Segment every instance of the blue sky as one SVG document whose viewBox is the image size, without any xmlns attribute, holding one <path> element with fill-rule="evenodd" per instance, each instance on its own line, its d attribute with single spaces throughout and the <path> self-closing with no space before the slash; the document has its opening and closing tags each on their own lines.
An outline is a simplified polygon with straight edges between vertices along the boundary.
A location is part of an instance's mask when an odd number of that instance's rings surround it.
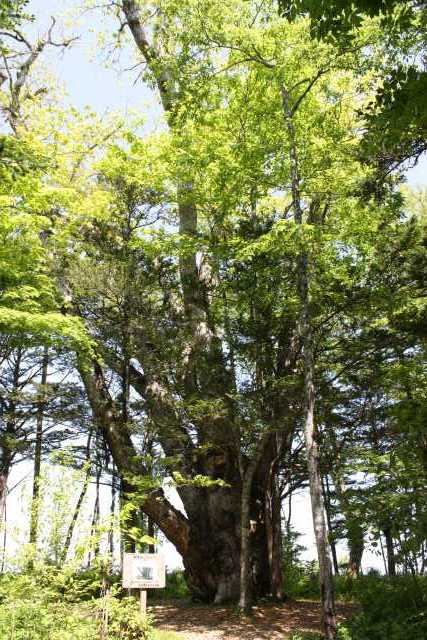
<svg viewBox="0 0 427 640">
<path fill-rule="evenodd" d="M 74 26 L 65 27 L 64 32 L 67 36 L 79 34 L 80 38 L 63 55 L 58 56 L 58 49 L 51 49 L 43 55 L 45 62 L 66 87 L 70 101 L 75 107 L 82 108 L 88 105 L 94 110 L 102 114 L 107 110 L 117 110 L 124 111 L 136 109 L 145 114 L 148 127 L 152 126 L 161 113 L 157 96 L 137 78 L 141 67 L 130 71 L 124 71 L 135 64 L 132 47 L 124 47 L 120 54 L 120 62 L 106 66 L 106 53 L 97 43 L 97 32 L 113 33 L 118 26 L 114 18 L 102 19 L 100 11 L 90 11 L 81 15 Z M 84 4 L 84 0 L 30 0 L 29 9 L 36 18 L 33 28 L 37 33 L 44 33 L 50 22 L 50 15 L 63 16 L 72 10 L 76 10 Z M 427 186 L 427 157 L 425 155 L 416 166 L 407 173 L 408 183 L 413 187 Z M 63 17 L 58 19 L 57 33 L 61 33 L 62 27 L 61 23 L 67 19 Z"/>
<path fill-rule="evenodd" d="M 50 16 L 58 16 L 58 23 L 55 29 L 56 39 L 60 40 L 63 33 L 65 37 L 80 36 L 63 54 L 58 55 L 58 49 L 51 48 L 43 53 L 43 63 L 48 66 L 65 86 L 69 95 L 71 104 L 80 109 L 88 105 L 100 113 L 110 110 L 125 110 L 133 108 L 156 111 L 157 100 L 153 93 L 137 78 L 140 68 L 129 72 L 121 70 L 132 66 L 135 62 L 131 48 L 125 46 L 120 54 L 119 64 L 106 65 L 107 52 L 97 43 L 97 33 L 117 30 L 116 21 L 112 18 L 103 20 L 100 12 L 88 11 L 75 20 L 75 26 L 68 25 L 67 13 L 81 6 L 85 0 L 30 0 L 29 10 L 35 17 L 35 21 L 31 28 L 36 34 L 44 34 L 50 23 Z"/>
</svg>

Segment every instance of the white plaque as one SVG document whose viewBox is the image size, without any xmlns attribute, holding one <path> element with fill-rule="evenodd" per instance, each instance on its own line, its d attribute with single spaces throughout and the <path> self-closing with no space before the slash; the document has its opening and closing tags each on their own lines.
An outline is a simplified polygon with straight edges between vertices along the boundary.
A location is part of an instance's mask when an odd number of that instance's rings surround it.
<svg viewBox="0 0 427 640">
<path fill-rule="evenodd" d="M 165 588 L 165 562 L 164 557 L 158 554 L 132 553 L 125 553 L 123 557 L 123 576 L 122 583 L 124 588 L 148 589 L 153 588 Z"/>
</svg>

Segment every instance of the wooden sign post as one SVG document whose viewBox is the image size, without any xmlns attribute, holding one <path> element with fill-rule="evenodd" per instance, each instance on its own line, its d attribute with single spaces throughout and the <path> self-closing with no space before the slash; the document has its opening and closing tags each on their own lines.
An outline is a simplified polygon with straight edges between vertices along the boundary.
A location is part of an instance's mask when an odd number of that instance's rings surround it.
<svg viewBox="0 0 427 640">
<path fill-rule="evenodd" d="M 140 589 L 140 609 L 142 618 L 146 617 L 147 589 L 154 588 L 165 588 L 165 562 L 164 557 L 159 554 L 129 553 L 125 553 L 123 557 L 123 574 L 122 583 L 124 588 Z"/>
</svg>

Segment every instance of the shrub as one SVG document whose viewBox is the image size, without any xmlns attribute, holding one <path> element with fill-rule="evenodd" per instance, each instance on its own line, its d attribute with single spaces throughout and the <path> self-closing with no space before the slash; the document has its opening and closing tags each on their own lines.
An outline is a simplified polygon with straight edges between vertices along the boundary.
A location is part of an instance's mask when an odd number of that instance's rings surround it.
<svg viewBox="0 0 427 640">
<path fill-rule="evenodd" d="M 105 640 L 154 640 L 150 619 L 141 620 L 139 605 L 134 598 L 119 599 L 116 594 L 118 590 L 113 587 L 107 595 L 101 598 L 92 596 L 98 596 L 102 584 L 103 574 L 95 571 L 72 573 L 68 567 L 62 571 L 54 567 L 40 565 L 35 572 L 24 574 L 5 574 L 0 579 L 0 640 L 97 640 L 101 637 Z"/>
<path fill-rule="evenodd" d="M 17 588 L 12 588 L 9 594 L 1 593 L 0 622 L 0 639 L 5 640 L 46 640 L 97 640 L 98 636 L 96 622 L 88 610 L 81 607 L 79 609 L 71 608 L 67 602 L 50 602 L 48 593 L 39 589 L 31 589 L 31 582 L 26 579 L 25 583 L 19 576 Z M 13 582 L 8 580 L 9 587 L 13 586 Z"/>
<path fill-rule="evenodd" d="M 184 572 L 181 570 L 175 570 L 167 574 L 166 579 L 166 586 L 162 593 L 167 598 L 174 598 L 181 599 L 190 597 L 190 592 L 184 577 Z"/>
<path fill-rule="evenodd" d="M 167 572 L 166 577 L 166 585 L 164 589 L 160 590 L 155 590 L 149 591 L 149 596 L 150 600 L 155 599 L 189 599 L 191 595 L 185 580 L 183 570 L 177 569 L 171 572 Z"/>
<path fill-rule="evenodd" d="M 154 640 L 151 620 L 149 616 L 142 619 L 140 614 L 139 605 L 135 599 L 131 597 L 120 599 L 110 597 L 107 598 L 106 613 L 107 629 L 106 640 Z"/>
<path fill-rule="evenodd" d="M 354 593 L 362 606 L 362 611 L 349 622 L 341 626 L 339 633 L 339 640 L 420 640 L 427 637 L 427 579 L 423 577 L 401 576 L 391 579 L 383 577 L 365 576 L 354 582 Z"/>
</svg>

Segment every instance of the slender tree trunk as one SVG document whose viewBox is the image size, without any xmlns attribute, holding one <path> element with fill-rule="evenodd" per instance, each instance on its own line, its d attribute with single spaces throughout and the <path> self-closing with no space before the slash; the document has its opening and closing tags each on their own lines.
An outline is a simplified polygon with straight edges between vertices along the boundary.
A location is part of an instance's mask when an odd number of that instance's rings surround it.
<svg viewBox="0 0 427 640">
<path fill-rule="evenodd" d="M 331 550 L 334 571 L 335 575 L 339 575 L 339 569 L 335 541 L 333 533 L 333 528 L 331 510 L 331 499 L 329 483 L 328 477 L 326 474 L 325 479 L 323 486 L 323 494 L 324 498 L 327 521 L 329 542 Z"/>
<path fill-rule="evenodd" d="M 394 544 L 390 525 L 383 529 L 383 531 L 386 543 L 387 561 L 387 572 L 390 577 L 396 576 L 396 567 L 394 551 Z"/>
<path fill-rule="evenodd" d="M 147 517 L 147 533 L 149 537 L 154 538 L 156 533 L 155 530 L 155 525 L 152 519 L 148 516 Z M 155 545 L 153 544 L 149 544 L 148 551 L 150 553 L 155 553 Z"/>
<path fill-rule="evenodd" d="M 16 351 L 16 358 L 13 370 L 12 386 L 9 403 L 7 409 L 6 429 L 3 435 L 0 439 L 0 525 L 2 524 L 5 512 L 6 512 L 7 486 L 10 471 L 12 466 L 14 455 L 14 451 L 11 447 L 10 443 L 16 439 L 16 403 L 17 405 L 15 394 L 19 392 L 20 371 L 21 373 L 22 350 L 19 346 Z"/>
<path fill-rule="evenodd" d="M 271 595 L 273 599 L 279 601 L 283 600 L 283 585 L 282 562 L 282 538 L 281 515 L 281 502 L 279 493 L 276 486 L 272 496 L 271 527 L 271 546 L 269 550 L 270 579 L 271 583 Z"/>
<path fill-rule="evenodd" d="M 241 495 L 241 537 L 240 560 L 240 591 L 239 608 L 244 613 L 249 613 L 251 609 L 253 600 L 253 589 L 251 572 L 250 535 L 251 531 L 250 522 L 250 503 L 252 487 L 252 483 L 255 471 L 255 465 L 252 463 L 244 475 L 243 479 Z"/>
<path fill-rule="evenodd" d="M 272 598 L 279 601 L 283 599 L 282 560 L 282 540 L 281 517 L 281 499 L 277 479 L 277 466 L 279 459 L 280 451 L 276 451 L 277 454 L 270 465 L 265 492 L 265 525 L 267 537 L 268 557 L 270 573 L 270 593 Z"/>
<path fill-rule="evenodd" d="M 385 576 L 386 575 L 388 574 L 387 565 L 387 561 L 386 556 L 384 550 L 384 546 L 383 544 L 381 532 L 380 531 L 379 537 L 381 553 L 382 558 L 383 562 Z"/>
<path fill-rule="evenodd" d="M 346 573 L 348 577 L 355 578 L 359 576 L 361 568 L 361 563 L 364 550 L 364 530 L 360 523 L 360 519 L 357 513 L 356 514 L 348 498 L 348 491 L 342 474 L 340 470 L 340 462 L 337 463 L 338 471 L 333 476 L 335 488 L 341 509 L 344 516 L 347 532 L 347 540 L 349 555 L 349 559 Z M 338 461 L 341 456 L 337 452 Z"/>
<path fill-rule="evenodd" d="M 108 544 L 109 548 L 109 552 L 112 560 L 114 556 L 114 543 L 115 523 L 116 501 L 116 481 L 115 468 L 114 464 L 112 470 L 111 491 L 111 495 L 110 516 L 111 520 L 109 530 L 109 539 Z"/>
<path fill-rule="evenodd" d="M 322 608 L 322 624 L 327 640 L 333 640 L 336 636 L 336 624 L 333 575 L 328 546 L 328 539 L 325 519 L 318 445 L 314 417 L 315 390 L 314 385 L 314 368 L 311 338 L 311 331 L 307 331 L 306 325 L 306 336 L 309 340 L 304 340 L 305 382 L 305 404 L 306 408 L 305 427 L 305 438 L 307 450 L 307 455 L 312 511 L 319 565 L 319 573 Z"/>
<path fill-rule="evenodd" d="M 7 488 L 8 477 L 9 473 L 10 467 L 5 460 L 1 460 L 0 477 L 0 527 L 3 526 L 4 519 L 4 515 L 6 510 Z"/>
<path fill-rule="evenodd" d="M 248 462 L 243 459 L 243 455 L 239 451 L 239 464 L 241 479 L 241 485 L 240 542 L 240 587 L 239 608 L 243 614 L 249 613 L 252 607 L 254 594 L 253 591 L 252 568 L 251 549 L 251 534 L 256 532 L 256 522 L 254 519 L 254 530 L 252 533 L 251 524 L 252 496 L 254 479 L 257 470 L 270 439 L 271 434 L 266 433 L 262 437 L 257 446 L 255 455 Z"/>
<path fill-rule="evenodd" d="M 361 565 L 364 549 L 364 532 L 358 521 L 348 519 L 347 526 L 347 530 L 349 553 L 349 561 L 347 569 L 347 575 L 350 577 L 355 578 L 359 576 L 361 572 Z"/>
<path fill-rule="evenodd" d="M 95 498 L 92 518 L 91 525 L 90 544 L 89 548 L 88 557 L 87 567 L 90 568 L 92 561 L 92 548 L 93 550 L 93 560 L 97 557 L 99 550 L 99 541 L 97 541 L 98 530 L 100 510 L 100 496 L 99 492 L 100 482 L 100 469 L 98 466 L 96 473 L 95 494 Z"/>
<path fill-rule="evenodd" d="M 34 551 L 36 550 L 38 526 L 39 521 L 41 465 L 43 438 L 43 426 L 45 406 L 45 387 L 47 383 L 49 356 L 47 347 L 45 347 L 43 352 L 41 378 L 40 382 L 41 386 L 41 390 L 39 396 L 36 423 L 36 434 L 34 460 L 34 470 L 30 522 L 29 544 L 34 545 Z"/>
<path fill-rule="evenodd" d="M 0 464 L 0 532 L 2 540 L 2 551 L 0 573 L 4 573 L 6 554 L 7 532 L 7 487 L 8 477 L 10 466 L 2 457 Z"/>
<path fill-rule="evenodd" d="M 2 574 L 4 573 L 6 556 L 7 538 L 7 506 L 5 501 L 1 515 L 1 519 L 0 521 L 3 528 L 2 543 L 2 552 L 0 572 Z M 0 530 L 1 532 L 1 527 Z"/>
<path fill-rule="evenodd" d="M 80 514 L 82 505 L 88 490 L 91 475 L 90 456 L 90 449 L 92 434 L 92 428 L 89 433 L 86 446 L 85 465 L 85 472 L 81 489 L 76 505 L 74 509 L 72 518 L 68 528 L 66 537 L 61 555 L 60 562 L 62 565 L 65 561 L 70 548 L 73 534 Z"/>
<path fill-rule="evenodd" d="M 304 357 L 304 429 L 313 521 L 319 565 L 319 573 L 322 613 L 322 626 L 327 640 L 335 640 L 337 632 L 332 567 L 329 554 L 325 512 L 322 490 L 322 483 L 318 443 L 318 435 L 315 423 L 315 396 L 313 334 L 309 294 L 309 265 L 308 254 L 302 242 L 298 268 L 299 292 L 301 310 L 300 315 L 300 331 Z M 283 82 L 281 88 L 284 116 L 289 138 L 292 198 L 295 220 L 300 230 L 300 237 L 303 242 L 302 234 L 303 214 L 301 202 L 299 169 L 296 138 L 290 96 Z"/>
<path fill-rule="evenodd" d="M 292 514 L 292 501 L 293 493 L 291 489 L 289 489 L 288 504 L 288 511 L 286 523 L 286 529 L 289 533 L 291 528 Z"/>
</svg>

